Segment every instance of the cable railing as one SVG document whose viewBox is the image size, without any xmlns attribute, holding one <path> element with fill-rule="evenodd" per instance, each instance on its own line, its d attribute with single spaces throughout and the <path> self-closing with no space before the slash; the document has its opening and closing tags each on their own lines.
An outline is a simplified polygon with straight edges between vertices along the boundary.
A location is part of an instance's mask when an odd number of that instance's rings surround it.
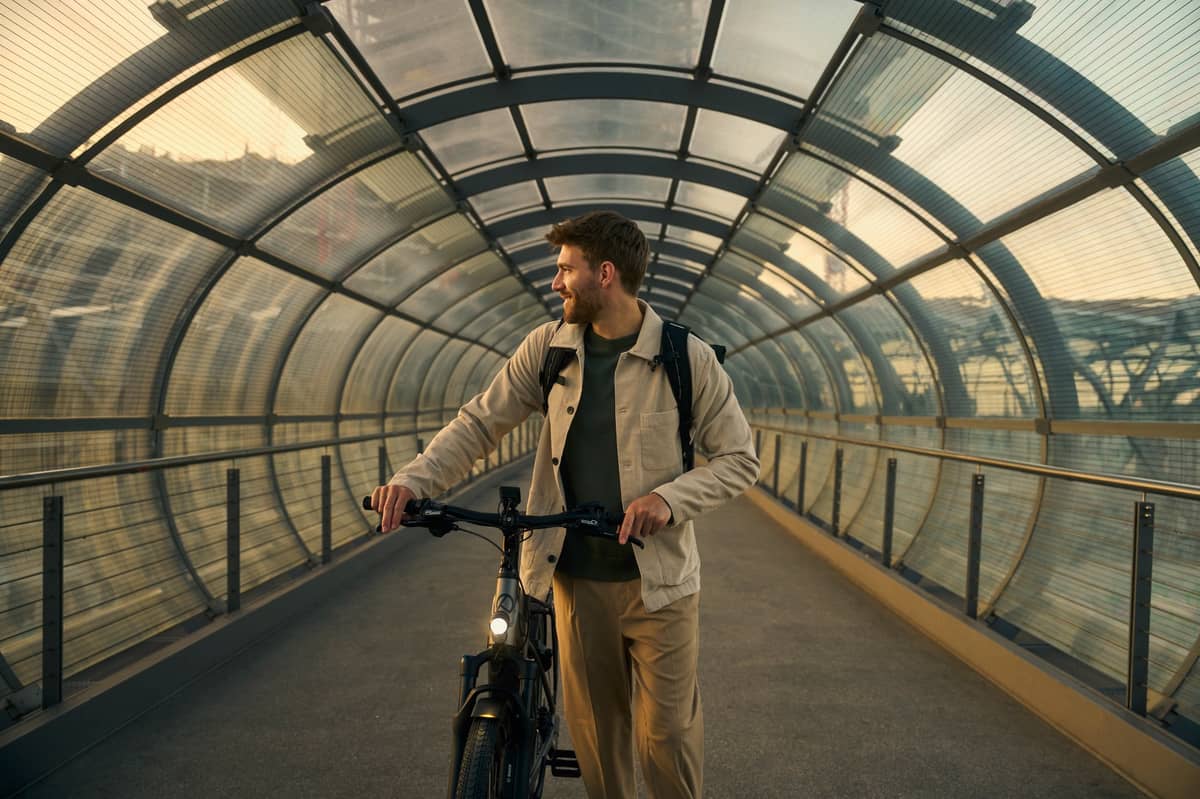
<svg viewBox="0 0 1200 799">
<path fill-rule="evenodd" d="M 332 564 L 336 553 L 375 536 L 373 523 L 359 510 L 361 526 L 334 536 L 335 497 L 358 506 L 355 498 L 372 488 L 359 480 L 387 482 L 393 472 L 387 441 L 408 437 L 401 459 L 423 451 L 425 438 L 442 428 L 442 424 L 412 429 L 45 471 L 0 477 L 0 506 L 6 511 L 5 525 L 24 530 L 29 546 L 20 546 L 17 534 L 0 553 L 0 688 L 0 701 L 11 721 L 62 703 L 68 678 L 80 679 L 89 670 L 182 623 L 189 627 L 240 611 L 245 594 L 277 588 L 280 577 Z M 98 481 L 228 462 L 223 484 L 192 485 L 188 475 L 179 490 L 162 497 L 140 496 L 120 505 L 103 499 L 113 488 Z M 538 418 L 532 418 L 505 436 L 491 455 L 480 461 L 456 490 L 528 455 L 537 446 Z M 154 557 L 132 566 L 130 550 L 147 545 L 122 525 L 110 522 L 135 506 L 144 508 L 149 501 L 170 533 L 173 548 L 160 541 Z M 243 495 L 242 470 L 255 460 L 267 461 L 259 471 L 320 496 L 318 506 L 296 512 L 280 488 Z M 340 454 L 342 498 L 335 491 L 335 459 L 327 452 L 287 474 L 274 470 L 273 458 L 282 455 L 373 444 L 378 442 L 377 457 Z M 276 503 L 270 516 L 279 535 L 269 540 L 247 540 L 242 522 L 249 517 L 248 502 L 258 507 L 257 525 L 272 499 Z M 13 509 L 36 504 L 30 493 L 47 486 L 51 490 L 40 499 L 40 541 L 28 535 L 37 518 L 13 518 Z M 99 625 L 122 624 L 119 650 L 109 651 L 112 642 L 82 641 Z M 165 625 L 166 609 L 155 614 L 154 598 L 166 596 L 185 605 L 185 616 Z M 82 483 L 78 497 L 101 498 L 102 512 L 82 498 L 74 510 L 65 501 L 62 486 Z M 286 529 L 305 530 L 320 525 L 319 543 L 310 551 L 305 539 Z M 204 517 L 185 530 L 200 543 L 181 541 L 183 517 Z M 64 556 L 70 546 L 93 549 L 99 554 Z M 103 569 L 104 558 L 121 558 L 121 569 Z M 248 563 L 257 578 L 244 586 L 243 567 Z M 84 577 L 70 580 L 72 569 L 91 570 Z M 290 541 L 286 562 L 280 561 L 279 548 Z M 63 657 L 75 641 L 78 649 L 67 663 Z M 108 653 L 98 660 L 85 653 L 94 650 Z M 181 501 L 181 509 L 170 511 L 172 498 Z M 187 586 L 182 596 L 167 587 Z M 215 501 L 194 501 L 208 492 Z M 86 527 L 105 515 L 97 530 Z"/>
<path fill-rule="evenodd" d="M 1152 711 L 1161 718 L 1174 707 L 1170 697 L 1195 669 L 1200 639 L 1171 642 L 1183 655 L 1171 662 L 1164 660 L 1164 631 L 1151 643 L 1152 596 L 1156 619 L 1176 621 L 1196 612 L 1179 610 L 1197 597 L 1176 597 L 1176 585 L 1154 582 L 1156 506 L 1152 496 L 1183 500 L 1184 536 L 1162 549 L 1167 580 L 1180 581 L 1179 573 L 1192 574 L 1190 593 L 1196 593 L 1200 562 L 1177 542 L 1195 538 L 1194 522 L 1200 518 L 1200 486 L 1189 484 L 1088 471 L 883 440 L 875 440 L 754 422 L 755 443 L 763 463 L 760 487 L 819 527 L 878 558 L 881 564 L 923 582 L 920 565 L 905 562 L 929 526 L 936 503 L 951 503 L 968 508 L 962 528 L 938 531 L 936 546 L 926 546 L 921 554 L 938 573 L 931 583 L 962 598 L 962 614 L 993 624 L 1004 607 L 1005 592 L 1020 578 L 1022 564 L 1041 570 L 1052 559 L 1043 553 L 1035 558 L 1037 528 L 1046 521 L 1047 484 L 1083 484 L 1139 493 L 1126 520 L 1125 563 L 1102 563 L 1114 575 L 1127 568 L 1130 582 L 1120 586 L 1112 579 L 1094 590 L 1090 609 L 1086 597 L 1070 597 L 1081 607 L 1076 651 L 1049 636 L 1048 644 L 1123 684 L 1125 708 L 1146 717 L 1151 695 L 1157 700 Z M 1017 543 L 1003 568 L 991 579 L 991 596 L 981 603 L 980 578 L 982 553 L 989 540 L 985 535 L 985 468 L 1035 478 L 1023 494 L 1002 483 L 998 487 L 1001 498 L 995 513 L 1006 520 L 1026 516 L 1024 531 L 996 530 L 995 539 L 1003 532 Z M 1075 572 L 1092 574 L 1101 556 L 1088 551 L 1087 534 L 1092 531 L 1084 523 L 1076 561 L 1055 564 L 1038 589 L 1022 588 L 1021 599 L 1011 602 L 1015 614 L 1031 618 L 1039 604 L 1037 590 L 1056 595 L 1055 581 L 1075 578 Z M 1126 602 L 1124 668 L 1084 645 L 1086 634 L 1102 639 L 1103 612 L 1114 600 Z M 896 552 L 898 479 L 902 488 L 929 499 L 924 511 L 911 512 L 911 538 Z M 847 507 L 847 452 L 867 461 L 859 480 L 855 507 Z M 937 466 L 911 470 L 920 473 L 905 487 L 897 455 L 933 460 Z M 1109 529 L 1117 523 L 1107 506 L 1070 510 Z M 814 474 L 809 445 L 820 446 L 827 474 Z M 954 497 L 955 481 L 969 476 L 969 497 Z M 972 474 L 942 472 L 952 463 L 975 467 Z M 1152 654 L 1158 674 L 1159 691 L 1150 691 Z M 1028 510 L 1013 507 L 1015 494 L 1032 499 Z M 1045 550 L 1065 560 L 1069 553 L 1059 544 Z M 1063 526 L 1061 508 L 1056 508 L 1054 523 Z M 870 451 L 877 455 L 874 464 L 861 456 Z M 946 576 L 961 567 L 952 586 Z M 1057 499 L 1072 497 L 1060 489 Z"/>
</svg>

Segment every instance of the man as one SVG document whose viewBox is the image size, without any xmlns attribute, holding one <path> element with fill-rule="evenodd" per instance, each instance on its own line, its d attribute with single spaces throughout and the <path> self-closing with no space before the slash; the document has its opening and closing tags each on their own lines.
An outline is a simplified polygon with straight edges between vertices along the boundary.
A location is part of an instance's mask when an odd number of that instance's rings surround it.
<svg viewBox="0 0 1200 799">
<path fill-rule="evenodd" d="M 693 381 L 694 442 L 709 462 L 684 473 L 676 405 L 664 368 L 658 368 L 663 320 L 636 295 L 647 267 L 648 245 L 636 224 L 614 212 L 595 212 L 555 225 L 545 238 L 559 250 L 554 288 L 564 301 L 563 323 L 549 322 L 530 332 L 484 393 L 472 398 L 414 461 L 372 494 L 385 531 L 397 527 L 408 499 L 436 495 L 467 475 L 474 462 L 496 447 L 502 436 L 544 405 L 539 375 L 549 346 L 570 347 L 576 354 L 549 395 L 546 424 L 542 427 L 526 511 L 540 515 L 587 502 L 601 502 L 609 512 L 625 511 L 618 542 L 556 530 L 534 536 L 522 550 L 521 574 L 527 592 L 544 599 L 553 582 L 563 683 L 564 713 L 590 798 L 634 797 L 633 740 L 652 797 L 700 797 L 702 790 L 703 722 L 697 677 L 699 562 L 692 520 L 742 492 L 757 479 L 759 466 L 749 427 L 713 350 L 694 336 L 687 341 Z M 643 551 L 624 545 L 632 535 L 646 540 Z"/>
</svg>

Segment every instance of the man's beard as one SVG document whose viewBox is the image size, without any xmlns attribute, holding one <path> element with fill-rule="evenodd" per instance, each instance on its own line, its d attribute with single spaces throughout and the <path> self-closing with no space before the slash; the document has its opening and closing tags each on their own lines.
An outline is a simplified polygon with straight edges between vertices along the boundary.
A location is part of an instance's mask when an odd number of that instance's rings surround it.
<svg viewBox="0 0 1200 799">
<path fill-rule="evenodd" d="M 599 291 L 594 287 L 590 287 L 586 290 L 573 292 L 570 302 L 564 299 L 564 321 L 571 324 L 589 324 L 595 321 L 601 309 Z"/>
</svg>

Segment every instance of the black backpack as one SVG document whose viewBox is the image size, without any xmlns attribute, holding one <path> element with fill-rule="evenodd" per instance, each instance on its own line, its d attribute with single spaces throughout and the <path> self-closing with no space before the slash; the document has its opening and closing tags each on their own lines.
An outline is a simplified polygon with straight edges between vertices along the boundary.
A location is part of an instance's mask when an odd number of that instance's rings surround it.
<svg viewBox="0 0 1200 799">
<path fill-rule="evenodd" d="M 694 466 L 694 447 L 690 435 L 692 420 L 692 384 L 690 362 L 687 347 L 687 340 L 690 330 L 686 325 L 664 320 L 659 354 L 653 359 L 652 370 L 660 364 L 664 366 L 679 413 L 679 434 L 683 457 L 684 470 L 689 472 Z M 543 400 L 542 414 L 548 414 L 548 398 L 553 385 L 562 382 L 561 372 L 575 355 L 574 349 L 563 347 L 548 347 L 539 376 Z M 718 362 L 724 363 L 725 347 L 718 345 L 711 345 L 717 355 Z M 564 320 L 560 320 L 556 329 L 561 328 Z"/>
</svg>

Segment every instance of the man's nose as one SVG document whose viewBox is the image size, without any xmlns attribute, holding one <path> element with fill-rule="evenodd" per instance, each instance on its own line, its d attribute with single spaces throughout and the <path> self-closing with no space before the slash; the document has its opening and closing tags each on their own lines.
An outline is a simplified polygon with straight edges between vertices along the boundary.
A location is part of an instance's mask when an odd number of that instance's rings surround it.
<svg viewBox="0 0 1200 799">
<path fill-rule="evenodd" d="M 561 273 L 556 273 L 555 277 L 552 283 L 551 287 L 553 291 L 557 292 L 561 291 L 564 287 L 562 280 Z"/>
</svg>

